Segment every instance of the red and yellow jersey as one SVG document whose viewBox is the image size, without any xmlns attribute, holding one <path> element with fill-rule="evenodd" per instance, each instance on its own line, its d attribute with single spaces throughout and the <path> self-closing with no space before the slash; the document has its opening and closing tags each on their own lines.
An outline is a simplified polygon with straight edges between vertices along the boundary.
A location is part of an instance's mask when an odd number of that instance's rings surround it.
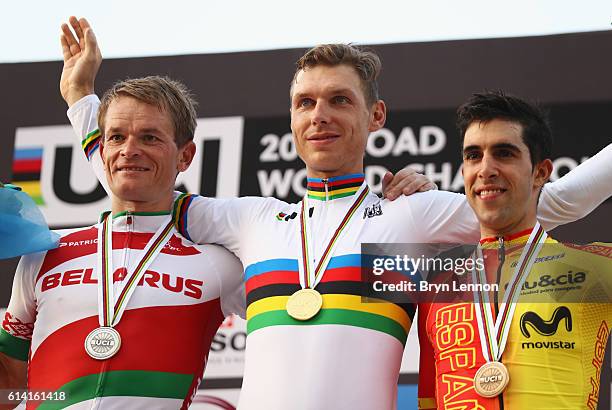
<svg viewBox="0 0 612 410">
<path fill-rule="evenodd" d="M 512 320 L 506 347 L 501 359 L 509 371 L 510 381 L 503 393 L 495 398 L 485 398 L 478 395 L 474 388 L 474 377 L 478 369 L 486 362 L 483 356 L 476 314 L 476 305 L 470 301 L 459 303 L 429 303 L 419 305 L 419 337 L 421 348 L 419 383 L 419 408 L 457 410 L 482 409 L 595 409 L 597 405 L 601 370 L 612 321 L 612 305 L 610 301 L 610 287 L 612 271 L 612 245 L 600 243 L 580 246 L 555 243 L 542 248 L 524 284 Z M 501 270 L 500 295 L 503 293 L 529 232 L 523 232 L 506 241 L 506 257 Z"/>
</svg>

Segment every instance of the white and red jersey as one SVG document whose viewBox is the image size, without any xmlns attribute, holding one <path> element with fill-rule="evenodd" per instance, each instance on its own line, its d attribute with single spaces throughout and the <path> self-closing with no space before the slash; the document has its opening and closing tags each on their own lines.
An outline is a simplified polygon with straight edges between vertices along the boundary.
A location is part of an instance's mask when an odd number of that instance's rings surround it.
<svg viewBox="0 0 612 410">
<path fill-rule="evenodd" d="M 97 225 L 59 232 L 62 236 L 59 248 L 22 257 L 15 276 L 11 299 L 0 332 L 0 350 L 13 357 L 28 361 L 28 390 L 33 391 L 60 391 L 66 393 L 66 402 L 44 402 L 45 408 L 104 409 L 167 409 L 186 408 L 199 385 L 212 339 L 225 316 L 234 313 L 244 316 L 244 301 L 242 267 L 236 258 L 225 249 L 214 245 L 196 245 L 175 233 L 153 261 L 139 282 L 116 329 L 121 335 L 122 343 L 119 352 L 110 359 L 101 361 L 90 358 L 83 347 L 87 334 L 99 326 L 98 312 Z M 116 288 L 126 276 L 126 268 L 143 255 L 145 246 L 167 215 L 122 214 L 113 216 L 113 280 Z M 28 408 L 35 408 L 40 403 L 28 402 Z"/>
<path fill-rule="evenodd" d="M 317 289 L 323 296 L 323 309 L 309 321 L 296 321 L 285 312 L 286 301 L 292 293 L 300 289 L 299 270 L 301 251 L 299 219 L 300 205 L 269 198 L 214 199 L 191 196 L 180 209 L 180 232 L 195 243 L 220 243 L 239 257 L 245 269 L 247 304 L 247 337 L 244 377 L 239 405 L 239 409 L 276 410 L 345 409 L 349 410 L 392 409 L 396 404 L 398 376 L 404 347 L 415 309 L 414 305 L 400 305 L 387 301 L 376 303 L 361 303 L 362 290 L 360 256 L 362 243 L 476 243 L 480 236 L 477 220 L 463 195 L 438 190 L 399 198 L 393 202 L 382 200 L 372 193 L 368 194 L 339 243 Z M 599 157 L 588 161 L 559 180 L 544 187 L 537 216 L 547 229 L 581 218 L 611 194 L 608 181 L 612 176 L 612 144 Z M 309 211 L 315 256 L 320 256 L 365 177 L 361 174 L 308 181 Z M 100 135 L 95 120 L 99 102 L 95 96 L 88 96 L 73 105 L 68 114 L 99 179 L 105 181 L 98 147 Z"/>
</svg>

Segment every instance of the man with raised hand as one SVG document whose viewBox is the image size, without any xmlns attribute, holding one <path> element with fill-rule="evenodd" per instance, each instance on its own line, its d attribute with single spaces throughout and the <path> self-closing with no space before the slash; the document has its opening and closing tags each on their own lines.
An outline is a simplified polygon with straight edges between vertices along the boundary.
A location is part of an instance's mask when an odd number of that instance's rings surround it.
<svg viewBox="0 0 612 410">
<path fill-rule="evenodd" d="M 477 240 L 479 235 L 477 221 L 464 196 L 447 192 L 431 191 L 389 201 L 380 199 L 370 191 L 364 179 L 363 156 L 368 135 L 384 126 L 387 108 L 378 95 L 377 84 L 380 62 L 376 54 L 352 46 L 336 44 L 315 47 L 300 58 L 291 89 L 291 125 L 298 154 L 306 164 L 308 180 L 307 194 L 299 204 L 290 204 L 271 198 L 212 199 L 193 196 L 181 210 L 182 232 L 196 242 L 207 241 L 221 244 L 236 254 L 245 266 L 248 332 L 244 378 L 239 405 L 241 409 L 387 409 L 395 407 L 398 375 L 404 347 L 415 309 L 414 305 L 399 305 L 382 299 L 379 303 L 362 303 L 361 243 L 398 242 L 426 243 L 435 242 L 462 243 Z M 611 147 L 557 181 L 543 188 L 539 217 L 548 228 L 583 217 L 611 194 L 610 186 L 602 181 L 612 176 Z M 100 160 L 96 150 L 98 101 L 96 97 L 77 90 L 93 91 L 93 83 L 75 84 L 70 75 L 64 75 L 62 82 L 63 96 L 70 106 L 68 115 L 96 173 L 100 171 Z M 97 45 L 87 36 L 91 29 L 87 27 L 79 38 L 70 40 L 70 55 L 97 56 Z M 589 197 L 573 194 L 579 189 L 589 189 Z M 96 71 L 73 77 L 93 79 Z"/>
<path fill-rule="evenodd" d="M 103 213 L 97 225 L 60 231 L 61 239 L 57 249 L 21 257 L 15 276 L 11 298 L 0 331 L 0 387 L 2 402 L 27 400 L 27 407 L 86 409 L 168 409 L 187 408 L 200 383 L 212 339 L 224 317 L 232 313 L 245 314 L 241 264 L 230 252 L 216 245 L 197 245 L 181 236 L 175 228 L 178 212 L 185 198 L 174 199 L 173 189 L 177 175 L 188 168 L 195 153 L 193 138 L 196 122 L 194 102 L 183 84 L 167 78 L 155 76 L 118 82 L 105 94 L 100 110 L 101 137 L 99 151 L 112 201 L 112 211 Z M 13 391 L 26 386 L 26 363 L 28 391 Z"/>
<path fill-rule="evenodd" d="M 552 134 L 542 110 L 526 102 L 498 91 L 474 95 L 459 108 L 457 124 L 463 143 L 463 172 L 466 196 L 479 221 L 481 234 L 479 256 L 486 270 L 470 272 L 470 284 L 496 284 L 500 289 L 489 294 L 476 288 L 474 292 L 466 292 L 456 304 L 435 300 L 419 305 L 419 335 L 421 350 L 419 381 L 419 409 L 449 409 L 464 408 L 517 410 L 522 409 L 597 409 L 601 371 L 612 320 L 612 245 L 599 243 L 582 246 L 560 244 L 550 238 L 536 218 L 536 209 L 541 189 L 551 174 Z"/>
</svg>

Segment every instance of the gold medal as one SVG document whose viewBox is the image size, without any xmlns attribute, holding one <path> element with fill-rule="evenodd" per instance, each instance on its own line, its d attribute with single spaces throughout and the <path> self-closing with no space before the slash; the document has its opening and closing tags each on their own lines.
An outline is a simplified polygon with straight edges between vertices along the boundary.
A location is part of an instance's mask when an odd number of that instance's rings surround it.
<svg viewBox="0 0 612 410">
<path fill-rule="evenodd" d="M 315 316 L 321 309 L 323 301 L 321 294 L 317 291 L 309 288 L 301 289 L 292 294 L 287 301 L 286 308 L 289 315 L 294 319 L 303 321 L 308 320 Z"/>
<path fill-rule="evenodd" d="M 305 321 L 314 317 L 321 309 L 323 302 L 321 294 L 314 289 L 321 280 L 334 253 L 335 246 L 339 243 L 354 215 L 358 214 L 357 210 L 364 202 L 369 193 L 369 187 L 363 181 L 351 205 L 347 210 L 326 246 L 317 263 L 314 257 L 314 238 L 310 231 L 309 216 L 308 195 L 305 196 L 301 203 L 299 231 L 301 242 L 301 255 L 302 259 L 299 265 L 300 283 L 301 289 L 292 294 L 287 301 L 286 308 L 289 315 L 296 320 Z"/>
<path fill-rule="evenodd" d="M 476 391 L 480 396 L 489 398 L 497 396 L 503 392 L 509 381 L 509 374 L 505 364 L 495 361 L 493 362 L 488 362 L 481 366 L 474 377 L 474 387 Z"/>
</svg>

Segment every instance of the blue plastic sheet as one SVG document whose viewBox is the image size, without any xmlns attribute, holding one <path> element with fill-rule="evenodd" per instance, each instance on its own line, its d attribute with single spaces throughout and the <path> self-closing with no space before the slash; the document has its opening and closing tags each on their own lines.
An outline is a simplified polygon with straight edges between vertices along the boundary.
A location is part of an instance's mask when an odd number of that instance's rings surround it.
<svg viewBox="0 0 612 410">
<path fill-rule="evenodd" d="M 31 253 L 48 250 L 57 247 L 60 237 L 57 233 L 50 231 L 42 214 L 34 202 L 27 194 L 7 185 L 1 187 L 0 183 L 0 259 L 4 259 Z"/>
</svg>

